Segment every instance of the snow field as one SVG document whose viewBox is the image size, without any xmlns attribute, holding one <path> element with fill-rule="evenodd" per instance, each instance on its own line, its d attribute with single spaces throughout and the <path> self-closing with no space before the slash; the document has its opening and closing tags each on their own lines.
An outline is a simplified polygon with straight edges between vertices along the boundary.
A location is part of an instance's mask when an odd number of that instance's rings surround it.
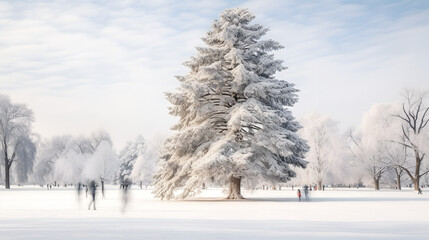
<svg viewBox="0 0 429 240">
<path fill-rule="evenodd" d="M 223 200 L 221 189 L 204 190 L 200 196 L 187 200 L 162 201 L 152 197 L 151 190 L 133 188 L 129 193 L 129 203 L 125 212 L 121 211 L 122 205 L 122 193 L 114 186 L 108 186 L 105 199 L 101 199 L 101 192 L 97 196 L 97 211 L 87 210 L 89 198 L 85 198 L 85 192 L 81 192 L 80 203 L 77 199 L 77 192 L 71 187 L 48 190 L 37 187 L 14 187 L 10 191 L 0 190 L 0 239 L 291 239 L 429 239 L 429 192 L 425 190 L 423 195 L 418 195 L 412 190 L 395 191 L 391 190 L 376 191 L 365 189 L 340 189 L 321 192 L 311 192 L 311 200 L 307 202 L 297 202 L 296 192 L 289 189 L 278 191 L 262 190 L 242 191 L 247 200 Z"/>
</svg>

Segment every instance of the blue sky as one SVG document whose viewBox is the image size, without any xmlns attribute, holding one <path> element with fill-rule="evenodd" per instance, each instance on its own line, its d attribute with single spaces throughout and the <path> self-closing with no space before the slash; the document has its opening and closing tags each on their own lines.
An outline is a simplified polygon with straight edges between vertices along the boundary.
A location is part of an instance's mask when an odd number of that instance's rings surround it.
<svg viewBox="0 0 429 240">
<path fill-rule="evenodd" d="M 181 64 L 197 53 L 194 47 L 203 45 L 201 38 L 223 9 L 239 6 L 249 8 L 256 16 L 255 22 L 271 28 L 266 37 L 280 42 L 285 48 L 276 53 L 277 58 L 284 60 L 288 70 L 277 74 L 278 78 L 293 82 L 301 90 L 299 103 L 292 109 L 297 117 L 313 112 L 327 114 L 341 123 L 342 130 L 359 124 L 361 117 L 373 104 L 398 101 L 402 88 L 429 89 L 429 46 L 429 1 L 283 1 L 277 0 L 249 1 L 12 1 L 0 1 L 0 93 L 9 94 L 13 101 L 26 103 L 34 110 L 36 117 L 35 130 L 45 137 L 63 134 L 86 134 L 98 129 L 104 129 L 110 132 L 117 146 L 121 147 L 126 142 L 140 133 L 149 138 L 159 134 L 167 134 L 169 127 L 176 121 L 168 113 L 164 92 L 173 91 L 178 84 L 174 76 L 187 73 L 187 69 Z"/>
</svg>

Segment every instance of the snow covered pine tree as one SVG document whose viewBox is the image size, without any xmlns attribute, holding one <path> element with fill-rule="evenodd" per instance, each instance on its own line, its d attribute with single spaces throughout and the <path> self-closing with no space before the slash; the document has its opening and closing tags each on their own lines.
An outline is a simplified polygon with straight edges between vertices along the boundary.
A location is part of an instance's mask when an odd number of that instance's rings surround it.
<svg viewBox="0 0 429 240">
<path fill-rule="evenodd" d="M 177 77 L 181 84 L 177 93 L 167 93 L 167 98 L 173 104 L 169 113 L 180 118 L 179 122 L 171 129 L 179 131 L 166 141 L 160 162 L 160 167 L 155 176 L 155 194 L 162 199 L 184 198 L 195 194 L 203 183 L 208 182 L 224 186 L 229 184 L 228 199 L 242 199 L 240 188 L 242 179 L 248 181 L 263 180 L 271 182 L 285 182 L 296 175 L 289 165 L 307 167 L 303 158 L 309 147 L 296 133 L 300 126 L 287 108 L 297 102 L 297 91 L 291 83 L 273 78 L 276 72 L 285 69 L 280 60 L 274 60 L 274 56 L 267 53 L 283 47 L 273 40 L 259 40 L 269 29 L 257 24 L 250 25 L 255 16 L 246 9 L 236 8 L 226 10 L 220 14 L 220 20 L 216 20 L 211 29 L 202 40 L 209 46 L 202 48 L 197 48 L 199 55 L 184 64 L 191 69 L 189 75 Z M 173 191 L 180 187 L 184 190 L 176 196 Z"/>
</svg>

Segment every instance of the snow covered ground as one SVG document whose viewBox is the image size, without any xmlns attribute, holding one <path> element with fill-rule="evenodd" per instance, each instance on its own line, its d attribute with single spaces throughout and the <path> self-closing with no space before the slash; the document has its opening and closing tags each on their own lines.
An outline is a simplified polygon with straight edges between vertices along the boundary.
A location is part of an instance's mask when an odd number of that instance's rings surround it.
<svg viewBox="0 0 429 240">
<path fill-rule="evenodd" d="M 150 190 L 132 189 L 129 195 L 130 199 L 125 212 L 121 211 L 122 206 L 121 193 L 116 186 L 109 186 L 104 200 L 98 193 L 97 210 L 88 211 L 89 198 L 83 193 L 79 203 L 76 191 L 72 188 L 54 188 L 49 191 L 43 188 L 29 186 L 21 187 L 13 186 L 11 190 L 0 190 L 0 239 L 151 239 L 247 239 L 414 239 L 429 239 L 429 191 L 424 191 L 422 195 L 417 195 L 414 191 L 408 190 L 399 191 L 389 190 L 375 191 L 367 189 L 332 189 L 322 192 L 311 192 L 311 202 L 297 202 L 295 191 L 288 189 L 278 191 L 262 190 L 244 191 L 245 200 L 223 200 L 221 190 L 213 189 L 204 191 L 201 196 L 188 200 L 161 201 L 152 197 Z"/>
</svg>

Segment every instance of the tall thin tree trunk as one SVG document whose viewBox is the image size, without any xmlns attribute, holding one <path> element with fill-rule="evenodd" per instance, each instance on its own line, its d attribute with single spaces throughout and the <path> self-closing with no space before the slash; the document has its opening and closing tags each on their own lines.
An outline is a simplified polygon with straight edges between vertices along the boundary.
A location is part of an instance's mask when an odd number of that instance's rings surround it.
<svg viewBox="0 0 429 240">
<path fill-rule="evenodd" d="M 419 188 L 420 172 L 421 162 L 420 155 L 417 149 L 414 149 L 416 161 L 415 175 L 414 184 L 414 188 L 417 192 Z"/>
<path fill-rule="evenodd" d="M 400 190 L 401 190 L 401 175 L 398 169 L 399 168 L 395 168 L 395 172 L 397 177 L 397 189 Z"/>
<path fill-rule="evenodd" d="M 5 187 L 6 189 L 10 189 L 10 165 L 8 155 L 8 148 L 6 138 L 5 136 L 3 140 L 4 153 L 5 171 Z"/>
<path fill-rule="evenodd" d="M 101 184 L 102 194 L 103 199 L 105 197 L 104 190 L 104 180 L 101 180 Z"/>
<path fill-rule="evenodd" d="M 380 183 L 380 178 L 374 177 L 374 186 L 375 190 L 380 190 L 379 181 Z"/>
<path fill-rule="evenodd" d="M 244 199 L 244 198 L 241 194 L 241 177 L 238 178 L 231 176 L 230 179 L 229 193 L 227 199 Z"/>
<path fill-rule="evenodd" d="M 10 174 L 9 176 L 10 171 L 10 167 L 8 161 L 5 161 L 5 189 L 10 189 Z"/>
</svg>

